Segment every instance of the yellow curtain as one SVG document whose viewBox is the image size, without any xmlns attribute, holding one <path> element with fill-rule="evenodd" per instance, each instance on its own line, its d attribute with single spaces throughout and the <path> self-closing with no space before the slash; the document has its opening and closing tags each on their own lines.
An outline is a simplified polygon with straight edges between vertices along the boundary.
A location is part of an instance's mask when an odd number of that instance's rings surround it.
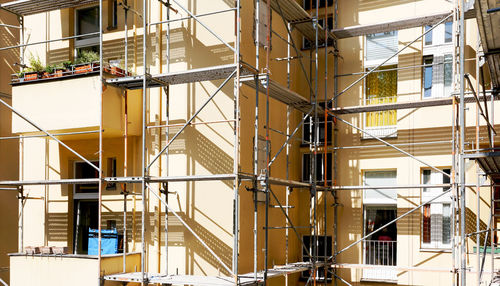
<svg viewBox="0 0 500 286">
<path fill-rule="evenodd" d="M 397 70 L 388 70 L 397 67 L 395 66 L 388 66 L 379 69 L 382 70 L 387 70 L 382 72 L 375 72 L 367 76 L 366 81 L 366 103 L 367 105 L 391 103 L 396 102 L 397 96 Z M 397 117 L 396 110 L 387 110 L 389 111 L 369 112 L 366 115 L 366 127 L 389 126 L 397 125 L 396 124 Z"/>
</svg>

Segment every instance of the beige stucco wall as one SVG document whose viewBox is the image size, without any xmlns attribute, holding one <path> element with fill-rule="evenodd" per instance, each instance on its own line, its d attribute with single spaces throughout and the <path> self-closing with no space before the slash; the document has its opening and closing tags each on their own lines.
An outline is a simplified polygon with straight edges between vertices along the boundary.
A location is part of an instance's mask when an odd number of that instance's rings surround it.
<svg viewBox="0 0 500 286">
<path fill-rule="evenodd" d="M 170 183 L 168 202 L 230 267 L 233 243 L 232 236 L 233 181 Z M 151 176 L 233 173 L 233 124 L 225 122 L 209 125 L 189 126 L 171 147 L 168 165 L 164 156 L 151 167 Z M 72 186 L 28 186 L 27 193 L 45 200 L 29 200 L 25 207 L 24 245 L 72 245 Z M 98 125 L 97 105 L 99 83 L 96 76 L 44 84 L 45 88 L 66 101 L 72 87 L 82 87 L 70 94 L 90 106 L 84 114 L 75 102 L 49 101 L 34 96 L 33 91 L 37 84 L 19 87 L 20 96 L 29 97 L 38 104 L 31 107 L 25 99 L 21 104 L 28 108 L 26 112 L 47 120 L 41 110 L 53 109 L 51 114 L 83 115 L 76 121 L 46 121 L 49 129 L 71 131 Z M 184 21 L 171 24 L 171 71 L 184 70 L 234 62 L 232 53 L 196 21 Z M 423 165 L 389 148 L 339 150 L 337 177 L 338 185 L 361 185 L 364 170 L 397 169 L 397 184 L 420 184 Z M 397 6 L 391 1 L 339 1 L 339 27 L 380 22 L 380 15 L 387 15 L 386 20 L 427 14 L 430 6 L 437 12 L 452 10 L 448 1 L 400 1 Z M 21 142 L 20 177 L 25 180 L 72 178 L 72 164 L 77 158 L 51 140 L 39 139 L 26 139 Z M 169 213 L 168 273 L 215 275 L 226 272 L 177 220 Z M 451 106 L 398 111 L 398 136 L 390 143 L 410 143 L 437 140 L 449 140 L 451 132 Z M 398 261 L 401 266 L 451 267 L 451 253 L 420 250 L 420 211 L 398 223 Z M 222 81 L 216 81 L 170 86 L 169 123 L 182 124 L 202 105 Z M 147 270 L 153 272 L 165 272 L 164 236 L 163 232 L 165 209 L 152 194 L 147 194 L 146 230 Z M 120 137 L 123 130 L 123 103 L 118 90 L 109 87 L 105 92 L 105 100 L 111 100 L 105 114 L 103 158 L 117 157 L 118 176 L 123 176 L 123 141 Z M 360 238 L 363 230 L 363 204 L 361 191 L 340 191 L 338 212 L 339 250 Z M 67 9 L 25 18 L 30 32 L 30 42 L 71 35 L 73 10 Z M 253 267 L 253 194 L 244 189 L 252 185 L 244 181 L 240 187 L 240 273 L 252 272 Z M 255 91 L 243 86 L 240 90 L 241 121 L 239 170 L 243 172 L 252 173 L 252 157 Z M 339 40 L 339 74 L 364 71 L 363 57 L 364 37 Z M 195 122 L 233 119 L 233 85 L 231 80 L 197 118 Z M 253 20 L 253 1 L 242 1 L 242 60 L 255 65 L 255 49 L 252 36 Z M 422 147 L 403 147 L 407 151 L 436 166 L 447 167 L 451 165 L 451 145 L 444 143 Z M 421 100 L 421 70 L 398 71 L 398 101 Z M 289 197 L 290 217 L 297 226 L 309 225 L 310 193 L 305 189 L 294 189 Z M 152 63 L 151 74 L 167 72 L 165 57 L 166 34 L 159 35 L 159 26 L 152 27 L 148 59 Z M 131 15 L 129 68 L 138 74 L 142 73 L 142 20 Z M 166 124 L 167 113 L 165 92 L 157 88 L 148 90 L 147 120 L 149 125 Z M 142 207 L 141 196 L 130 196 L 127 203 L 129 222 L 129 248 L 133 251 L 140 251 L 140 214 Z M 398 276 L 398 285 L 420 285 L 447 284 L 451 278 L 449 273 L 400 272 Z M 45 61 L 56 63 L 73 56 L 70 41 L 30 48 L 27 53 L 37 54 Z M 226 13 L 203 18 L 204 22 L 230 43 L 234 43 L 234 14 Z M 271 230 L 269 234 L 269 266 L 285 263 L 286 230 Z M 123 29 L 120 15 L 118 29 L 105 32 L 105 59 L 123 59 Z M 62 137 L 63 141 L 89 159 L 98 159 L 96 135 Z M 122 196 L 117 191 L 103 191 L 103 223 L 108 219 L 115 219 L 121 228 Z M 167 142 L 164 129 L 148 129 L 146 144 L 148 161 L 152 160 Z M 129 140 L 129 176 L 141 174 L 141 139 L 133 135 Z M 339 124 L 338 142 L 340 146 L 380 144 L 372 140 L 362 140 L 359 133 Z M 421 203 L 419 189 L 398 191 L 398 215 Z M 286 107 L 271 99 L 270 112 L 270 128 L 286 131 Z M 195 15 L 231 6 L 225 1 L 183 1 Z M 295 143 L 290 150 L 290 179 L 301 180 L 301 154 L 309 151 Z M 140 134 L 141 93 L 129 93 L 129 107 L 134 110 L 135 117 L 129 119 L 132 135 Z M 422 42 L 418 41 L 398 58 L 401 65 L 419 65 L 422 59 Z M 339 106 L 357 106 L 363 103 L 363 84 L 359 84 L 339 98 Z M 264 205 L 258 203 L 258 268 L 262 270 L 264 257 Z M 292 74 L 291 88 L 307 97 L 309 91 L 297 62 L 291 64 Z M 286 86 L 286 63 L 270 60 L 273 79 Z M 355 247 L 338 257 L 340 263 L 362 263 L 362 248 Z M 290 230 L 288 262 L 301 261 L 300 244 Z M 398 32 L 399 48 L 423 32 L 422 28 L 413 28 Z M 269 59 L 286 56 L 286 44 L 274 36 Z M 474 57 L 475 41 L 475 22 L 467 21 L 468 57 Z M 282 154 L 273 165 L 271 176 L 285 178 L 286 159 Z M 284 226 L 286 222 L 279 208 L 270 208 L 269 226 Z M 153 0 L 149 22 L 165 19 L 166 10 Z M 359 284 L 362 274 L 361 270 L 341 270 L 340 275 L 348 281 Z M 264 137 L 265 95 L 259 93 L 260 113 L 259 135 Z M 278 150 L 286 137 L 272 131 L 270 135 L 272 155 Z M 273 13 L 273 29 L 286 38 L 286 31 L 278 15 Z M 328 98 L 333 96 L 333 59 L 329 56 Z M 487 222 L 488 192 L 483 192 L 481 220 Z M 344 115 L 343 118 L 362 127 L 363 115 Z M 327 234 L 333 234 L 333 209 L 329 207 L 327 219 Z M 285 187 L 273 186 L 273 190 L 284 205 L 286 197 Z M 475 107 L 470 103 L 467 119 L 468 127 L 475 124 Z M 345 88 L 355 77 L 339 77 L 339 90 Z M 475 213 L 474 194 L 469 188 L 467 207 Z M 332 197 L 320 194 L 319 204 L 333 205 Z M 295 111 L 290 118 L 292 131 L 302 115 Z M 474 182 L 474 166 L 468 165 L 470 182 Z M 260 72 L 265 64 L 265 50 L 261 49 Z M 309 71 L 308 51 L 303 51 L 305 67 Z M 178 126 L 169 129 L 170 138 L 179 130 Z M 470 73 L 475 77 L 474 64 L 467 64 Z M 298 275 L 291 275 L 290 284 L 296 283 Z M 271 282 L 281 286 L 284 280 L 280 278 Z M 140 186 L 134 185 L 133 192 L 140 193 Z M 474 140 L 471 128 L 467 141 Z M 299 229 L 300 235 L 308 234 L 308 230 Z M 319 91 L 322 96 L 325 88 L 320 83 Z M 33 130 L 19 127 L 19 133 Z M 325 59 L 320 49 L 320 63 Z M 159 184 L 152 184 L 153 189 L 158 190 Z M 472 240 L 468 243 L 471 250 L 474 244 Z M 302 39 L 294 32 L 298 43 Z M 87 101 L 89 95 L 94 101 Z"/>
</svg>

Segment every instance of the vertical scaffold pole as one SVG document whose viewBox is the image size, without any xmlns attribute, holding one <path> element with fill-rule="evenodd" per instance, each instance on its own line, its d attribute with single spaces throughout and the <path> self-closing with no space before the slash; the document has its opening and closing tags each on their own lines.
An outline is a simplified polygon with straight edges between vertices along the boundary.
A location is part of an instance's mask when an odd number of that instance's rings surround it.
<svg viewBox="0 0 500 286">
<path fill-rule="evenodd" d="M 257 179 L 259 175 L 258 165 L 259 145 L 259 89 L 257 88 L 259 85 L 259 75 L 258 77 L 259 69 L 260 31 L 260 0 L 255 0 L 255 51 L 256 55 L 255 62 L 255 67 L 257 71 L 257 75 L 255 75 L 255 112 L 254 135 L 254 164 L 253 168 L 254 172 L 254 178 L 252 188 L 253 188 L 254 210 L 254 216 L 253 237 L 254 241 L 253 250 L 253 270 L 254 280 L 257 280 L 258 255 L 257 251 L 258 245 L 258 230 L 257 232 L 258 224 L 258 183 Z"/>
<path fill-rule="evenodd" d="M 147 71 L 148 73 L 147 64 L 147 41 L 148 19 L 147 0 L 143 0 L 143 48 L 143 66 L 142 111 L 142 147 L 141 154 L 142 165 L 141 178 L 142 176 L 141 189 L 142 208 L 141 217 L 141 280 L 143 286 L 147 284 L 146 269 L 146 253 L 145 230 L 145 218 L 147 209 L 146 206 L 146 182 L 145 182 L 147 173 L 146 166 L 146 145 L 147 119 L 146 115 L 147 105 Z"/>
<path fill-rule="evenodd" d="M 239 231 L 239 125 L 240 116 L 239 103 L 240 68 L 240 28 L 241 23 L 240 14 L 240 0 L 236 0 L 236 32 L 235 47 L 236 51 L 234 60 L 236 65 L 236 77 L 234 81 L 234 145 L 233 172 L 235 176 L 234 183 L 233 219 L 234 223 L 233 230 L 233 272 L 235 276 L 235 284 L 238 285 L 238 261 Z"/>
<path fill-rule="evenodd" d="M 103 76 L 103 12 L 103 0 L 99 0 L 99 65 L 100 63 L 99 70 L 100 79 L 99 88 L 99 101 L 100 99 L 99 108 L 100 120 L 99 133 L 99 156 L 99 163 L 98 206 L 98 282 L 98 286 L 101 284 L 102 266 L 102 248 L 102 201 L 103 175 L 103 117 L 103 85 L 104 81 Z"/>
<path fill-rule="evenodd" d="M 465 2 L 464 0 L 460 0 L 459 15 L 459 64 L 460 104 L 459 112 L 460 138 L 459 173 L 460 193 L 460 213 L 461 217 L 460 222 L 461 252 L 461 285 L 466 286 L 466 251 L 465 214 L 466 207 L 465 188 L 465 160 L 464 156 L 465 140 L 465 109 L 464 94 L 465 90 L 464 77 L 464 47 L 465 43 L 464 34 L 464 16 Z"/>
</svg>

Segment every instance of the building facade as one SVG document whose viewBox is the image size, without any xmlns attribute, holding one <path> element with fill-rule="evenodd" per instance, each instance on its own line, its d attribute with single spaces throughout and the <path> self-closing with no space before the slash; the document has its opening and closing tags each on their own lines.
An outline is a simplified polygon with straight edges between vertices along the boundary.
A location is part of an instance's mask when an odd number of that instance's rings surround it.
<svg viewBox="0 0 500 286">
<path fill-rule="evenodd" d="M 447 1 L 269 1 L 133 1 L 108 0 L 33 4 L 5 3 L 1 8 L 21 15 L 23 28 L 18 38 L 23 47 L 8 49 L 21 57 L 2 56 L 6 63 L 27 65 L 2 76 L 12 87 L 13 122 L 1 120 L 19 139 L 10 149 L 8 162 L 19 160 L 19 166 L 2 164 L 0 186 L 20 187 L 27 198 L 19 201 L 20 221 L 9 222 L 11 230 L 20 229 L 17 253 L 10 253 L 10 285 L 95 284 L 138 283 L 235 285 L 233 274 L 238 273 L 240 285 L 266 282 L 272 285 L 299 285 L 313 283 L 451 285 L 460 279 L 468 283 L 491 279 L 491 274 L 481 271 L 478 241 L 492 252 L 493 232 L 484 231 L 497 223 L 490 221 L 495 197 L 489 186 L 492 177 L 486 177 L 474 160 L 465 160 L 463 174 L 458 173 L 457 142 L 464 138 L 462 154 L 494 149 L 496 137 L 480 114 L 488 109 L 492 127 L 499 120 L 494 99 L 480 106 L 474 99 L 473 90 L 488 100 L 496 93 L 484 55 L 472 1 L 464 27 L 464 71 L 468 76 L 464 124 L 458 122 L 461 79 L 458 70 L 460 41 L 454 3 Z M 458 192 L 457 177 L 469 183 L 464 196 Z M 464 256 L 469 269 L 465 279 L 459 271 Z M 463 222 L 467 236 L 463 245 L 458 222 Z M 493 269 L 490 258 L 482 268 Z M 466 130 L 457 135 L 459 124 Z"/>
</svg>

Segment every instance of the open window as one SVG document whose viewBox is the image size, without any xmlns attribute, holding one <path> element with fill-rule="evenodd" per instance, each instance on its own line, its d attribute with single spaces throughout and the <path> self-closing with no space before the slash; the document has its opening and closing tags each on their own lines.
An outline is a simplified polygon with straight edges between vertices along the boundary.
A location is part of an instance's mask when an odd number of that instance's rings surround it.
<svg viewBox="0 0 500 286">
<path fill-rule="evenodd" d="M 84 8 L 75 10 L 75 35 L 82 35 L 99 32 L 99 6 Z M 74 43 L 75 49 L 75 56 L 78 56 L 79 53 L 84 50 L 87 51 L 99 52 L 99 35 L 89 35 L 76 38 Z"/>
</svg>

